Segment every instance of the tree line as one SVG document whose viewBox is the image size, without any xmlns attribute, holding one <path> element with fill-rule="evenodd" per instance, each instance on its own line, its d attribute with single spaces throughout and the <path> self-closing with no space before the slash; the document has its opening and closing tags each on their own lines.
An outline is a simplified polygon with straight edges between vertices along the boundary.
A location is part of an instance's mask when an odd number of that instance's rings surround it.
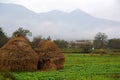
<svg viewBox="0 0 120 80">
<path fill-rule="evenodd" d="M 39 43 L 40 42 L 44 40 L 51 40 L 50 36 L 47 37 L 49 38 L 44 38 L 41 36 L 40 35 L 33 37 L 33 39 L 31 42 L 28 37 L 28 36 L 32 36 L 32 32 L 31 34 L 30 30 L 26 29 L 24 29 L 21 27 L 19 28 L 15 31 L 12 33 L 12 37 L 15 36 L 19 35 L 24 37 L 29 43 L 32 47 L 32 48 L 36 48 Z M 10 36 L 9 38 L 0 26 L 0 49 L 10 38 Z M 59 48 L 67 48 L 68 42 L 64 40 L 56 39 L 58 40 L 53 40 L 53 42 L 57 44 Z"/>
<path fill-rule="evenodd" d="M 86 51 L 90 49 L 88 48 L 103 49 L 120 49 L 120 38 L 118 38 L 108 39 L 108 36 L 104 33 L 99 32 L 99 33 L 96 34 L 93 41 L 93 44 L 84 44 L 80 46 L 82 48 L 86 50 Z M 33 48 L 37 47 L 38 43 L 43 40 L 49 39 L 51 40 L 50 36 L 47 38 L 42 38 L 42 36 L 37 36 L 33 37 L 33 39 L 31 42 L 28 38 L 28 36 L 30 36 L 33 34 L 29 31 L 31 30 L 24 29 L 21 27 L 19 28 L 15 31 L 13 32 L 12 36 L 20 35 L 27 39 L 30 44 Z M 57 39 L 52 41 L 57 44 L 59 48 L 69 48 L 70 45 L 72 48 L 75 48 L 75 43 L 73 41 L 69 42 L 65 40 Z M 9 39 L 9 38 L 0 26 L 0 47 L 2 47 Z"/>
</svg>

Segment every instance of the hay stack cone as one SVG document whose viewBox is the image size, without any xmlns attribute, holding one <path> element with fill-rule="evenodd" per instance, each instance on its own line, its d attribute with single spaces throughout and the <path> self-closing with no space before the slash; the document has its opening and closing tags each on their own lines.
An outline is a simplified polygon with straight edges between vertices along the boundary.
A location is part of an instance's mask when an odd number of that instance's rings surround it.
<svg viewBox="0 0 120 80">
<path fill-rule="evenodd" d="M 39 57 L 39 61 L 40 65 L 37 67 L 41 70 L 48 71 L 60 69 L 64 67 L 64 63 L 65 59 L 64 54 L 60 53 L 60 50 L 56 44 L 49 40 L 45 40 L 41 42 L 40 42 L 36 51 L 38 53 Z"/>
<path fill-rule="evenodd" d="M 56 64 L 57 68 L 57 69 L 61 69 L 65 67 L 64 66 L 65 58 L 63 53 L 60 53 L 56 55 L 53 59 L 54 59 L 54 63 Z"/>
<path fill-rule="evenodd" d="M 52 71 L 57 69 L 57 67 L 54 62 L 50 60 L 46 60 L 42 65 L 41 70 L 46 71 Z"/>
<path fill-rule="evenodd" d="M 36 52 L 35 54 L 35 52 L 24 38 L 20 36 L 17 36 L 12 38 L 1 48 L 0 53 L 0 71 L 33 71 L 37 70 L 37 65 L 39 57 L 38 56 Z"/>
</svg>

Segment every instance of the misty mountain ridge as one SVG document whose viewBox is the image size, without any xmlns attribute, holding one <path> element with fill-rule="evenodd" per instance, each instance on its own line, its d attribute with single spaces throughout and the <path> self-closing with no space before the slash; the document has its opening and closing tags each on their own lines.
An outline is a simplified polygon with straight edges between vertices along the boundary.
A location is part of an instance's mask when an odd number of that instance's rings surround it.
<svg viewBox="0 0 120 80">
<path fill-rule="evenodd" d="M 120 29 L 120 23 L 119 21 L 115 21 L 103 19 L 98 18 L 94 17 L 89 14 L 82 11 L 78 9 L 75 10 L 69 13 L 64 12 L 57 10 L 50 11 L 45 13 L 36 13 L 20 5 L 12 4 L 6 4 L 0 3 L 0 27 L 1 27 L 9 34 L 7 35 L 11 35 L 13 31 L 15 31 L 18 27 L 22 27 L 26 29 L 29 29 L 33 34 L 33 36 L 40 35 L 41 35 L 44 37 L 50 36 L 55 39 L 59 38 L 64 39 L 69 39 L 73 40 L 82 39 L 93 39 L 96 33 L 99 32 L 103 32 L 109 35 L 111 36 L 109 37 L 116 37 L 115 33 L 116 34 L 118 34 Z M 8 30 L 9 27 L 9 32 Z"/>
</svg>

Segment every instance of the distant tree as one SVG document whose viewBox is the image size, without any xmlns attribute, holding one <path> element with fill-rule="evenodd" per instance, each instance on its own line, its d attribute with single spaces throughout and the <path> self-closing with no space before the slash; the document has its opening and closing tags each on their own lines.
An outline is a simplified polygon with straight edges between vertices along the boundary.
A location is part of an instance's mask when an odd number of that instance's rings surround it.
<svg viewBox="0 0 120 80">
<path fill-rule="evenodd" d="M 64 40 L 56 39 L 58 40 L 54 40 L 53 42 L 58 45 L 59 48 L 67 48 L 68 46 L 68 42 Z"/>
<path fill-rule="evenodd" d="M 111 49 L 120 49 L 120 39 L 110 39 L 108 43 L 108 47 Z"/>
<path fill-rule="evenodd" d="M 32 45 L 33 48 L 36 48 L 38 45 L 43 39 L 42 40 L 42 36 L 37 36 L 33 38 Z"/>
<path fill-rule="evenodd" d="M 48 35 L 47 40 L 51 40 L 51 37 L 49 36 Z"/>
<path fill-rule="evenodd" d="M 69 48 L 76 48 L 76 45 L 74 41 L 70 41 L 68 45 Z"/>
<path fill-rule="evenodd" d="M 18 31 L 17 29 L 14 33 L 13 31 L 13 36 L 20 35 L 26 38 L 27 38 L 27 35 L 30 35 L 30 31 L 26 29 L 23 29 L 21 26 L 19 29 L 18 27 Z"/>
<path fill-rule="evenodd" d="M 96 34 L 94 41 L 94 47 L 97 49 L 103 49 L 107 47 L 107 45 L 108 39 L 107 41 L 108 36 L 104 33 L 99 32 L 99 33 Z"/>
<path fill-rule="evenodd" d="M 3 31 L 1 27 L 0 28 L 0 47 L 2 47 L 8 40 L 8 38 Z"/>
<path fill-rule="evenodd" d="M 21 27 L 19 28 L 14 32 L 13 33 L 12 37 L 13 36 L 17 36 L 18 35 L 23 37 L 27 40 L 30 45 L 32 45 L 28 37 L 28 36 L 32 36 L 32 34 L 29 30 L 25 29 L 24 29 Z"/>
<path fill-rule="evenodd" d="M 92 51 L 92 49 L 93 45 L 90 43 L 86 43 L 88 44 L 82 44 L 80 47 L 84 53 L 88 53 Z"/>
</svg>

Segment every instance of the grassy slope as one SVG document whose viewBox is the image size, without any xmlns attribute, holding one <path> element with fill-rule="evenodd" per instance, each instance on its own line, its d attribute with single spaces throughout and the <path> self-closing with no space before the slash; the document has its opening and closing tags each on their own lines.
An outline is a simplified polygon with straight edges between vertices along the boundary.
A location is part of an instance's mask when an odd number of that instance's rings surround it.
<svg viewBox="0 0 120 80">
<path fill-rule="evenodd" d="M 65 68 L 61 70 L 48 72 L 38 72 L 40 71 L 36 72 L 14 72 L 13 74 L 16 78 L 16 80 L 120 80 L 120 56 L 114 55 L 110 56 L 112 55 L 102 55 L 104 56 L 96 55 L 92 55 L 86 54 L 88 55 L 76 54 L 66 54 L 66 57 Z"/>
</svg>

